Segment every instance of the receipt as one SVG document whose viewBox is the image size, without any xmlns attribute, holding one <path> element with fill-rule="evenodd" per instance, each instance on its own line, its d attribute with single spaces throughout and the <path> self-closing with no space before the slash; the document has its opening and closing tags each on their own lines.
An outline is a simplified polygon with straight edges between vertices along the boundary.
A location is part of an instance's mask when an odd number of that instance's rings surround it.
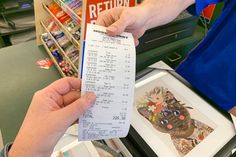
<svg viewBox="0 0 236 157">
<path fill-rule="evenodd" d="M 81 89 L 83 93 L 87 91 L 94 91 L 97 97 L 95 104 L 85 113 L 79 118 L 79 140 L 93 140 L 115 138 L 127 136 L 131 121 L 131 114 L 134 97 L 135 75 L 135 64 L 136 58 L 135 47 L 132 34 L 128 33 L 123 33 L 115 37 L 111 37 L 106 34 L 106 27 L 88 24 L 87 27 L 85 47 L 84 49 L 82 65 L 82 85 Z"/>
</svg>

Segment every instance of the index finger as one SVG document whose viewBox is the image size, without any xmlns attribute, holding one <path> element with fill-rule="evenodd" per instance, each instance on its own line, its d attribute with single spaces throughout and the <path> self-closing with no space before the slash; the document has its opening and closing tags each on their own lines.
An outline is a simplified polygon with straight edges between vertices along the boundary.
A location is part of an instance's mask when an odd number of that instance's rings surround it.
<svg viewBox="0 0 236 157">
<path fill-rule="evenodd" d="M 98 25 L 106 27 L 110 26 L 113 22 L 114 23 L 112 16 L 110 16 L 108 11 L 105 11 L 101 12 L 98 16 L 98 17 L 96 21 L 96 25 Z"/>
<path fill-rule="evenodd" d="M 80 90 L 81 88 L 81 80 L 77 78 L 71 77 L 67 77 L 60 79 L 54 82 L 47 87 L 46 86 L 46 90 L 55 90 L 58 94 L 63 95 L 67 93 L 72 90 Z"/>
<path fill-rule="evenodd" d="M 99 15 L 96 21 L 96 25 L 105 26 L 106 26 L 104 18 L 102 15 Z"/>
</svg>

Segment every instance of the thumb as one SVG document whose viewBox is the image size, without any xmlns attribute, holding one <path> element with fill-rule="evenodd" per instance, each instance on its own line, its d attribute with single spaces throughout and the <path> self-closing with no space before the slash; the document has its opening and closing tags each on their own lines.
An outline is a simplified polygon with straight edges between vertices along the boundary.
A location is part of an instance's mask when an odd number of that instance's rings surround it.
<svg viewBox="0 0 236 157">
<path fill-rule="evenodd" d="M 91 92 L 88 92 L 82 96 L 78 99 L 69 105 L 62 109 L 58 111 L 58 117 L 60 120 L 60 121 L 69 126 L 70 125 L 75 122 L 78 118 L 94 104 L 96 99 L 96 95 L 95 94 Z"/>
<path fill-rule="evenodd" d="M 106 30 L 108 35 L 113 36 L 119 35 L 120 34 L 125 31 L 126 27 L 128 26 L 130 22 L 129 22 L 130 20 L 126 17 L 128 16 L 121 16 L 118 20 L 108 27 L 107 28 Z"/>
</svg>

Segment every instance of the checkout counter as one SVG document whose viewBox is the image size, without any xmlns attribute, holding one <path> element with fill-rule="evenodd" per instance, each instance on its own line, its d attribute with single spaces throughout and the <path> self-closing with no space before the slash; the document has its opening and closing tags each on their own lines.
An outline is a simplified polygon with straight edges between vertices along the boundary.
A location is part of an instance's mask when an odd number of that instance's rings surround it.
<svg viewBox="0 0 236 157">
<path fill-rule="evenodd" d="M 33 95 L 36 91 L 43 88 L 48 85 L 52 82 L 60 78 L 60 76 L 55 67 L 53 65 L 49 70 L 39 68 L 36 64 L 36 60 L 48 58 L 46 51 L 42 47 L 38 47 L 35 43 L 35 41 L 31 41 L 21 44 L 0 49 L 0 70 L 1 74 L 0 81 L 0 96 L 1 94 L 0 103 L 0 128 L 2 133 L 3 139 L 4 144 L 13 141 L 21 125 Z"/>
</svg>

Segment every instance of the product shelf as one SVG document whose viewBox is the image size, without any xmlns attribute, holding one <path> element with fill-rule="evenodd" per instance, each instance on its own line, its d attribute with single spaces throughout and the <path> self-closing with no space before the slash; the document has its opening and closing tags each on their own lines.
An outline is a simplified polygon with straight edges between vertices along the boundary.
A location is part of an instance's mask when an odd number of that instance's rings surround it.
<svg viewBox="0 0 236 157">
<path fill-rule="evenodd" d="M 55 2 L 61 7 L 63 11 L 67 13 L 71 18 L 79 24 L 81 24 L 81 18 L 68 6 L 61 0 L 54 0 L 54 2 Z"/>
<path fill-rule="evenodd" d="M 42 26 L 46 32 L 47 34 L 48 32 L 49 37 L 52 39 L 56 46 L 59 50 L 69 63 L 72 67 L 74 71 L 78 72 L 76 71 L 78 71 L 78 67 L 75 66 L 75 65 L 67 55 L 63 49 L 61 47 L 57 41 L 52 35 L 51 33 L 47 28 L 43 22 L 42 20 L 41 22 L 40 22 Z"/>
<path fill-rule="evenodd" d="M 44 3 L 42 3 L 43 7 L 46 11 L 54 20 L 58 25 L 63 32 L 64 32 L 67 37 L 72 43 L 73 45 L 79 49 L 80 49 L 80 45 L 79 41 L 74 38 L 72 34 L 68 31 L 69 30 L 65 28 L 63 24 L 59 21 L 55 15 L 49 10 L 48 6 Z"/>
<path fill-rule="evenodd" d="M 54 64 L 58 70 L 62 77 L 66 77 L 65 73 L 63 72 L 58 63 L 54 57 L 51 53 L 51 52 L 47 46 L 43 39 L 43 33 L 41 36 L 41 40 L 45 49 L 50 57 L 54 63 Z"/>
</svg>

